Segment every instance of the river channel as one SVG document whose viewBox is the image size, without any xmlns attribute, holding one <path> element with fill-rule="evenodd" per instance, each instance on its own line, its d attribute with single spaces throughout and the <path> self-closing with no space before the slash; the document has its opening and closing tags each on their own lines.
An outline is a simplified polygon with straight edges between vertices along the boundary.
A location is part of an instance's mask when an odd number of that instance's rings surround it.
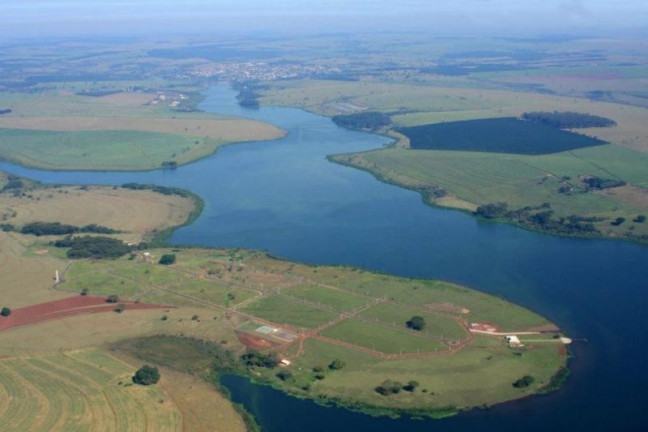
<svg viewBox="0 0 648 432">
<path fill-rule="evenodd" d="M 221 149 L 217 154 L 174 170 L 143 172 L 56 172 L 33 170 L 2 162 L 0 169 L 49 183 L 118 184 L 129 182 L 151 183 L 187 188 L 205 199 L 205 211 L 193 224 L 175 231 L 171 243 L 263 249 L 276 256 L 305 263 L 350 265 L 403 276 L 437 278 L 464 284 L 529 307 L 559 325 L 576 342 L 572 347 L 571 376 L 560 392 L 496 406 L 488 410 L 476 410 L 438 421 L 376 418 L 293 398 L 238 377 L 224 377 L 223 382 L 231 390 L 233 400 L 243 403 L 267 432 L 320 431 L 479 431 L 646 430 L 648 426 L 648 312 L 648 248 L 623 242 L 552 237 L 501 224 L 480 222 L 465 213 L 426 206 L 417 193 L 379 182 L 367 173 L 328 162 L 325 155 L 366 150 L 390 144 L 385 137 L 339 129 L 329 119 L 296 109 L 280 108 L 243 109 L 236 104 L 233 91 L 223 86 L 211 87 L 201 108 L 209 112 L 248 117 L 272 123 L 288 132 L 281 140 L 230 145 Z"/>
</svg>

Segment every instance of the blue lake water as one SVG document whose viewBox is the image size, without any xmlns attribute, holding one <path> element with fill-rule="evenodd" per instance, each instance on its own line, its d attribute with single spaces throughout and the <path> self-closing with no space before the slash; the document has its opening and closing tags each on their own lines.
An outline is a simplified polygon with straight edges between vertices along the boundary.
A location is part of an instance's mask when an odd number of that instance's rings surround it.
<svg viewBox="0 0 648 432">
<path fill-rule="evenodd" d="M 224 377 L 223 382 L 231 389 L 233 399 L 246 405 L 267 432 L 310 431 L 438 431 L 579 430 L 598 431 L 621 430 L 648 430 L 648 374 L 645 367 L 648 362 L 648 248 L 622 242 L 551 237 L 500 224 L 483 223 L 464 213 L 425 206 L 417 193 L 381 183 L 367 173 L 327 162 L 326 154 L 367 150 L 389 144 L 384 137 L 339 129 L 329 119 L 294 109 L 278 108 L 242 109 L 234 101 L 235 92 L 221 86 L 210 89 L 202 108 L 207 111 L 249 117 L 275 124 L 288 132 L 283 140 L 238 144 L 222 148 L 217 154 L 173 171 L 131 172 L 53 172 L 32 170 L 1 162 L 0 169 L 47 182 L 97 184 L 150 183 L 187 188 L 205 198 L 205 210 L 196 222 L 175 232 L 172 243 L 263 249 L 276 256 L 307 263 L 353 265 L 397 275 L 446 279 L 504 297 L 547 316 L 573 338 L 588 340 L 573 345 L 572 374 L 561 392 L 497 406 L 487 411 L 474 411 L 441 421 L 375 418 L 288 397 L 270 388 L 255 385 L 239 377 Z"/>
</svg>

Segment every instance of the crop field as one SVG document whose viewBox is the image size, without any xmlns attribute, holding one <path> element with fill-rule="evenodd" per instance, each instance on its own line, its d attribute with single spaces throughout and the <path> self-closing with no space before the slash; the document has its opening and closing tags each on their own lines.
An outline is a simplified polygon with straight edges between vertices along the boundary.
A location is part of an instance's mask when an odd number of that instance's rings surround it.
<svg viewBox="0 0 648 432">
<path fill-rule="evenodd" d="M 96 349 L 66 353 L 62 352 L 34 357 L 9 358 L 0 361 L 0 390 L 6 394 L 0 400 L 0 409 L 5 429 L 10 430 L 86 431 L 103 430 L 128 431 L 134 430 L 149 431 L 180 431 L 180 416 L 177 409 L 164 392 L 155 386 L 147 388 L 131 385 L 130 379 L 135 369 Z"/>
<path fill-rule="evenodd" d="M 157 96 L 138 93 L 124 93 L 101 97 L 80 96 L 54 92 L 37 95 L 26 95 L 0 94 L 0 106 L 10 106 L 13 112 L 0 117 L 0 156 L 15 163 L 46 169 L 129 170 L 158 169 L 165 162 L 184 164 L 209 155 L 226 143 L 278 138 L 283 135 L 279 129 L 271 125 L 251 120 L 227 118 L 200 113 L 185 113 L 173 111 L 164 104 L 154 105 L 151 101 L 158 102 Z"/>
<path fill-rule="evenodd" d="M 527 122 L 512 118 L 499 118 L 495 119 L 485 119 L 425 125 L 395 129 L 409 138 L 411 150 L 443 150 L 504 153 L 535 155 L 554 153 L 607 144 L 601 140 L 535 123 Z"/>
</svg>

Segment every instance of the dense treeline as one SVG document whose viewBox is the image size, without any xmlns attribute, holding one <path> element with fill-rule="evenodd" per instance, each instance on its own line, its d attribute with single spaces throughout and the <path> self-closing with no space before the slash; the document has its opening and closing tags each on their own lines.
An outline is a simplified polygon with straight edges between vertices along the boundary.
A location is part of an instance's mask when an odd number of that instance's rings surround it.
<svg viewBox="0 0 648 432">
<path fill-rule="evenodd" d="M 86 236 L 81 237 L 70 237 L 54 242 L 54 246 L 62 248 L 70 248 L 67 252 L 68 258 L 80 259 L 83 258 L 91 258 L 95 259 L 106 258 L 114 259 L 123 256 L 131 251 L 131 247 L 120 240 L 108 237 Z"/>
<path fill-rule="evenodd" d="M 332 118 L 333 122 L 338 126 L 350 129 L 357 129 L 376 130 L 391 124 L 391 120 L 389 115 L 379 112 L 370 111 L 366 112 L 363 112 L 345 115 L 337 115 Z"/>
<path fill-rule="evenodd" d="M 183 197 L 190 197 L 193 195 L 186 190 L 180 188 L 172 187 L 160 186 L 152 184 L 130 183 L 126 183 L 120 186 L 125 189 L 138 190 L 149 190 L 166 195 L 177 195 Z"/>
<path fill-rule="evenodd" d="M 21 234 L 29 234 L 38 236 L 47 235 L 65 235 L 77 233 L 114 234 L 120 232 L 119 231 L 103 226 L 95 224 L 91 224 L 81 227 L 73 226 L 75 225 L 62 224 L 58 222 L 33 222 L 24 225 L 21 230 Z"/>
<path fill-rule="evenodd" d="M 614 179 L 604 179 L 592 176 L 583 180 L 586 186 L 590 189 L 600 190 L 624 186 L 627 185 L 625 181 Z"/>
<path fill-rule="evenodd" d="M 560 129 L 599 127 L 609 127 L 616 126 L 616 121 L 607 118 L 584 113 L 571 112 L 567 111 L 563 112 L 554 111 L 552 112 L 531 112 L 523 113 L 521 117 L 522 120 L 538 123 Z"/>
<path fill-rule="evenodd" d="M 21 178 L 13 174 L 8 174 L 7 178 L 7 182 L 3 187 L 1 191 L 2 192 L 13 190 L 21 189 L 24 187 L 24 183 Z"/>
<path fill-rule="evenodd" d="M 606 144 L 601 140 L 538 123 L 507 117 L 504 118 L 483 119 L 432 124 L 399 128 L 395 130 L 410 138 L 410 148 L 414 150 L 444 150 L 539 155 L 561 152 Z"/>
<path fill-rule="evenodd" d="M 478 207 L 474 213 L 476 215 L 486 219 L 505 219 L 526 227 L 556 234 L 569 235 L 588 235 L 600 233 L 593 223 L 602 221 L 605 218 L 591 217 L 585 217 L 576 215 L 572 215 L 565 217 L 554 217 L 554 213 L 549 203 L 545 203 L 540 206 L 534 207 L 526 207 L 514 210 L 509 210 L 506 203 L 490 203 Z"/>
</svg>

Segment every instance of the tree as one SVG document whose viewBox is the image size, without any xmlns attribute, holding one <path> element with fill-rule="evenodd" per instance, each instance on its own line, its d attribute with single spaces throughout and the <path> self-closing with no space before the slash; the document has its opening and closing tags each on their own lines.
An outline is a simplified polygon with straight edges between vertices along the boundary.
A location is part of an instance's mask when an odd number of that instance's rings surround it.
<svg viewBox="0 0 648 432">
<path fill-rule="evenodd" d="M 176 255 L 174 254 L 163 254 L 159 261 L 159 264 L 166 265 L 170 265 L 176 262 Z"/>
<path fill-rule="evenodd" d="M 420 316 L 413 316 L 410 320 L 406 322 L 406 324 L 408 328 L 413 330 L 420 331 L 424 329 L 426 324 L 424 318 Z"/>
<path fill-rule="evenodd" d="M 122 303 L 120 303 L 114 310 L 115 312 L 120 313 L 124 312 L 126 308 L 126 304 Z"/>
<path fill-rule="evenodd" d="M 516 380 L 512 385 L 514 387 L 519 388 L 523 388 L 527 387 L 532 384 L 535 380 L 532 376 L 528 375 L 524 375 L 521 379 Z"/>
<path fill-rule="evenodd" d="M 82 296 L 86 296 L 89 292 L 89 289 L 86 287 L 84 288 L 80 291 L 80 295 Z"/>
<path fill-rule="evenodd" d="M 403 387 L 402 383 L 397 381 L 393 381 L 388 379 L 375 388 L 376 392 L 384 396 L 388 396 L 392 394 L 399 394 Z"/>
<path fill-rule="evenodd" d="M 340 370 L 344 368 L 346 364 L 345 363 L 345 362 L 340 359 L 334 359 L 329 365 L 329 369 L 334 370 Z"/>
<path fill-rule="evenodd" d="M 142 385 L 150 385 L 155 384 L 160 380 L 160 375 L 158 369 L 149 365 L 145 365 L 138 369 L 132 379 L 134 383 Z"/>
<path fill-rule="evenodd" d="M 0 311 L 0 316 L 7 317 L 10 315 L 11 315 L 11 309 L 7 307 L 3 307 Z"/>
<path fill-rule="evenodd" d="M 409 381 L 407 385 L 403 386 L 404 391 L 413 392 L 420 386 L 419 382 L 412 380 L 410 381 Z"/>
<path fill-rule="evenodd" d="M 106 302 L 111 303 L 115 303 L 119 302 L 120 299 L 118 295 L 116 294 L 112 294 L 107 297 Z"/>
</svg>

